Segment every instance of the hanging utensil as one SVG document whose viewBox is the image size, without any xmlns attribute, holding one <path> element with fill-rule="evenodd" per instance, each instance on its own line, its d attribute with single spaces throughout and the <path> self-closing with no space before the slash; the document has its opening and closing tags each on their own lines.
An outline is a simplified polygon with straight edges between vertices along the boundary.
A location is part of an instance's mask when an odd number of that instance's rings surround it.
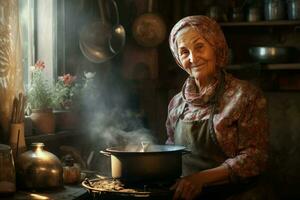
<svg viewBox="0 0 300 200">
<path fill-rule="evenodd" d="M 116 22 L 113 26 L 108 20 L 107 22 L 104 8 L 105 4 L 104 5 L 104 0 L 98 0 L 99 10 L 100 8 L 101 21 L 97 21 L 88 25 L 84 27 L 80 33 L 79 38 L 79 45 L 82 52 L 85 57 L 90 61 L 96 63 L 102 63 L 107 61 L 112 58 L 120 52 L 123 47 L 125 43 L 125 39 L 126 35 L 124 27 L 119 23 L 119 14 L 117 5 L 114 0 L 110 0 L 114 8 L 116 17 Z"/>
<path fill-rule="evenodd" d="M 148 13 L 143 14 L 138 17 L 133 23 L 132 30 L 134 39 L 135 39 L 138 44 L 147 47 L 154 47 L 162 43 L 165 38 L 166 34 L 166 26 L 164 21 L 160 15 L 152 13 L 153 9 L 153 0 L 148 0 Z"/>
</svg>

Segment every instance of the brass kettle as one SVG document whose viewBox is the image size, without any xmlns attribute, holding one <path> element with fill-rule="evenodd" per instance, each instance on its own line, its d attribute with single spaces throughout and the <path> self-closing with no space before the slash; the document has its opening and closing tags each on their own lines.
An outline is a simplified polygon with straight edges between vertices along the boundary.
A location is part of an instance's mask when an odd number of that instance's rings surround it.
<svg viewBox="0 0 300 200">
<path fill-rule="evenodd" d="M 22 187 L 29 189 L 45 189 L 59 187 L 63 187 L 63 170 L 62 165 L 59 159 L 53 154 L 43 149 L 44 145 L 43 143 L 34 143 L 30 146 L 32 146 L 32 150 L 23 153 L 18 157 L 16 166 L 17 180 L 18 184 Z"/>
</svg>

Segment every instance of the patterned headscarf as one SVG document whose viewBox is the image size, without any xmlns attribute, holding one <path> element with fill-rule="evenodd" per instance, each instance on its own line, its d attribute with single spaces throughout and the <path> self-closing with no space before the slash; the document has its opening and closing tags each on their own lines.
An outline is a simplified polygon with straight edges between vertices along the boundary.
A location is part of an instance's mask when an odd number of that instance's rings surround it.
<svg viewBox="0 0 300 200">
<path fill-rule="evenodd" d="M 216 54 L 216 65 L 221 68 L 226 66 L 228 62 L 228 48 L 226 40 L 222 31 L 220 27 L 217 22 L 210 18 L 206 16 L 196 15 L 198 16 L 189 16 L 182 19 L 174 25 L 172 29 L 170 34 L 169 41 L 170 48 L 175 59 L 178 65 L 182 68 L 179 58 L 177 47 L 177 37 L 179 31 L 186 27 L 194 27 L 199 33 L 213 48 Z"/>
</svg>

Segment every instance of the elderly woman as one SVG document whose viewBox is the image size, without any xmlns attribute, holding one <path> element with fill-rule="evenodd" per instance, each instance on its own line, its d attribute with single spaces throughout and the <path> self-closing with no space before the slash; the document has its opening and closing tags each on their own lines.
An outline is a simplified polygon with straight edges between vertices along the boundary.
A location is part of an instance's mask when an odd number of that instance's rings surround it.
<svg viewBox="0 0 300 200">
<path fill-rule="evenodd" d="M 169 104 L 168 111 L 168 116 L 166 124 L 168 136 L 167 144 L 185 145 L 192 152 L 183 157 L 183 177 L 172 187 L 175 191 L 174 199 L 220 199 L 233 198 L 236 194 L 247 190 L 255 181 L 254 177 L 258 177 L 265 168 L 267 159 L 268 133 L 268 123 L 266 113 L 266 100 L 262 95 L 261 91 L 249 83 L 236 78 L 224 71 L 228 58 L 228 47 L 220 26 L 213 20 L 205 16 L 190 16 L 182 19 L 172 29 L 169 40 L 170 47 L 177 64 L 190 75 L 183 85 L 182 91 L 173 97 Z M 239 194 L 239 200 L 243 196 Z"/>
</svg>

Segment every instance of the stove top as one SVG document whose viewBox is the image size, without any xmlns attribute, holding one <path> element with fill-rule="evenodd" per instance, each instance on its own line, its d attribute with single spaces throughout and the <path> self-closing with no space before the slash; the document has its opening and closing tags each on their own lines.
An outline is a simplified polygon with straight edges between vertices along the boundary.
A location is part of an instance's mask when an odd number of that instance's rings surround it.
<svg viewBox="0 0 300 200">
<path fill-rule="evenodd" d="M 146 199 L 165 200 L 172 199 L 173 195 L 173 191 L 169 189 L 174 182 L 175 181 L 165 182 L 135 183 L 127 183 L 123 181 L 115 179 L 110 178 L 100 179 L 102 178 L 92 179 L 93 180 L 85 179 L 81 184 L 89 191 L 94 200 L 99 200 L 103 199 L 104 200 L 117 199 L 121 200 L 126 199 Z"/>
</svg>

